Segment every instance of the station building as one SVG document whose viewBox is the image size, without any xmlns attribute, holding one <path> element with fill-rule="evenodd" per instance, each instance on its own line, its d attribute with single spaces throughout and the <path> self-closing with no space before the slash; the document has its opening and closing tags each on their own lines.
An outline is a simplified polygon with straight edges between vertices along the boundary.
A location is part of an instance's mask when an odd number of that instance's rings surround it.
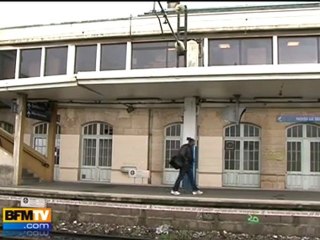
<svg viewBox="0 0 320 240">
<path fill-rule="evenodd" d="M 0 160 L 2 179 L 14 177 L 21 179 L 24 170 L 46 181 L 90 182 L 130 184 L 173 185 L 178 172 L 169 165 L 170 159 L 189 136 L 197 140 L 196 178 L 200 187 L 216 188 L 231 187 L 244 188 L 318 190 L 320 186 L 320 106 L 319 98 L 320 80 L 320 3 L 293 4 L 287 5 L 187 10 L 181 14 L 169 9 L 164 12 L 150 12 L 140 16 L 127 18 L 16 27 L 0 29 L 0 128 Z M 33 119 L 27 111 L 27 104 L 50 103 L 50 119 L 46 121 Z M 184 54 L 177 56 L 177 39 L 170 29 L 170 24 L 181 39 L 187 35 Z M 21 152 L 25 145 L 29 155 L 24 160 Z M 6 143 L 14 141 L 16 147 Z M 178 29 L 180 23 L 188 24 Z M 30 147 L 38 152 L 33 154 Z"/>
</svg>

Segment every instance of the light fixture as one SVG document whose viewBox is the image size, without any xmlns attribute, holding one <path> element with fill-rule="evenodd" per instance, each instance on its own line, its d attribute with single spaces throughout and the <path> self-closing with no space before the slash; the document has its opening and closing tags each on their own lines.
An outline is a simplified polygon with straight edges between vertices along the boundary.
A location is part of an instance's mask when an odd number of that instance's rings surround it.
<svg viewBox="0 0 320 240">
<path fill-rule="evenodd" d="M 180 54 L 184 52 L 186 50 L 185 47 L 184 43 L 181 41 L 179 40 L 175 42 L 175 47 L 178 53 Z"/>
<path fill-rule="evenodd" d="M 136 109 L 131 105 L 127 105 L 127 112 L 130 113 L 134 111 Z"/>
<path fill-rule="evenodd" d="M 219 44 L 219 48 L 223 49 L 227 49 L 230 48 L 230 44 Z"/>
<path fill-rule="evenodd" d="M 293 42 L 289 42 L 288 41 L 287 46 L 291 47 L 292 46 L 299 46 L 299 42 L 297 41 L 291 41 Z"/>
</svg>

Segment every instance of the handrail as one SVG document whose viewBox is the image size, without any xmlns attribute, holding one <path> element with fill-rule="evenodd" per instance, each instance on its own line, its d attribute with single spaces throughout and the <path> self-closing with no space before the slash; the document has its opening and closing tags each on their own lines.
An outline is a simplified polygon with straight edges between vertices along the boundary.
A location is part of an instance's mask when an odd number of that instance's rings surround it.
<svg viewBox="0 0 320 240">
<path fill-rule="evenodd" d="M 23 143 L 23 147 L 25 152 L 33 157 L 33 159 L 38 160 L 36 161 L 40 162 L 43 167 L 48 168 L 50 167 L 49 163 L 45 160 L 45 156 L 39 153 L 27 144 Z M 14 140 L 13 135 L 0 128 L 0 140 L 1 142 L 1 137 L 13 145 L 14 145 Z M 12 154 L 13 154 L 13 150 L 11 149 L 6 149 Z M 3 144 L 0 145 L 1 146 L 3 146 Z"/>
</svg>

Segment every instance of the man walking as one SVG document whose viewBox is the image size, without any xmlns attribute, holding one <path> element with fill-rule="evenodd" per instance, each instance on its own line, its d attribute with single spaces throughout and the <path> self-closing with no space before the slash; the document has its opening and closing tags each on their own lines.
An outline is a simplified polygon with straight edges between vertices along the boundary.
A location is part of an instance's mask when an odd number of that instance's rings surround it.
<svg viewBox="0 0 320 240">
<path fill-rule="evenodd" d="M 187 138 L 188 143 L 182 145 L 180 149 L 179 150 L 178 156 L 182 158 L 184 163 L 182 167 L 181 166 L 180 171 L 172 190 L 171 189 L 171 194 L 174 195 L 180 195 L 179 188 L 181 182 L 186 174 L 187 174 L 189 180 L 192 188 L 192 194 L 194 195 L 199 194 L 203 194 L 203 192 L 199 190 L 195 183 L 192 170 L 193 166 L 193 151 L 195 143 L 194 139 L 190 137 Z"/>
</svg>

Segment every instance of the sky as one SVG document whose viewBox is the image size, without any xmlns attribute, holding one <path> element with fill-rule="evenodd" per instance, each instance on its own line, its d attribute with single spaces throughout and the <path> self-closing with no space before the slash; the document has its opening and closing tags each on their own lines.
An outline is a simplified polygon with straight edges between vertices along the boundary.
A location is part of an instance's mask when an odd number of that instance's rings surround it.
<svg viewBox="0 0 320 240">
<path fill-rule="evenodd" d="M 0 28 L 31 25 L 38 24 L 45 24 L 66 22 L 117 18 L 141 15 L 152 11 L 154 7 L 158 11 L 160 10 L 159 3 L 152 1 L 147 1 L 141 2 L 137 1 L 125 2 L 120 1 L 116 2 L 89 1 L 85 2 L 70 2 L 66 1 L 54 2 L 33 2 L 1 1 L 0 4 Z M 239 1 L 235 2 L 229 1 L 209 1 L 205 2 L 197 1 L 181 1 L 180 4 L 186 5 L 188 9 L 203 8 L 215 8 L 241 6 L 274 5 L 294 3 L 293 1 Z M 167 1 L 161 1 L 163 8 L 167 8 Z"/>
</svg>

